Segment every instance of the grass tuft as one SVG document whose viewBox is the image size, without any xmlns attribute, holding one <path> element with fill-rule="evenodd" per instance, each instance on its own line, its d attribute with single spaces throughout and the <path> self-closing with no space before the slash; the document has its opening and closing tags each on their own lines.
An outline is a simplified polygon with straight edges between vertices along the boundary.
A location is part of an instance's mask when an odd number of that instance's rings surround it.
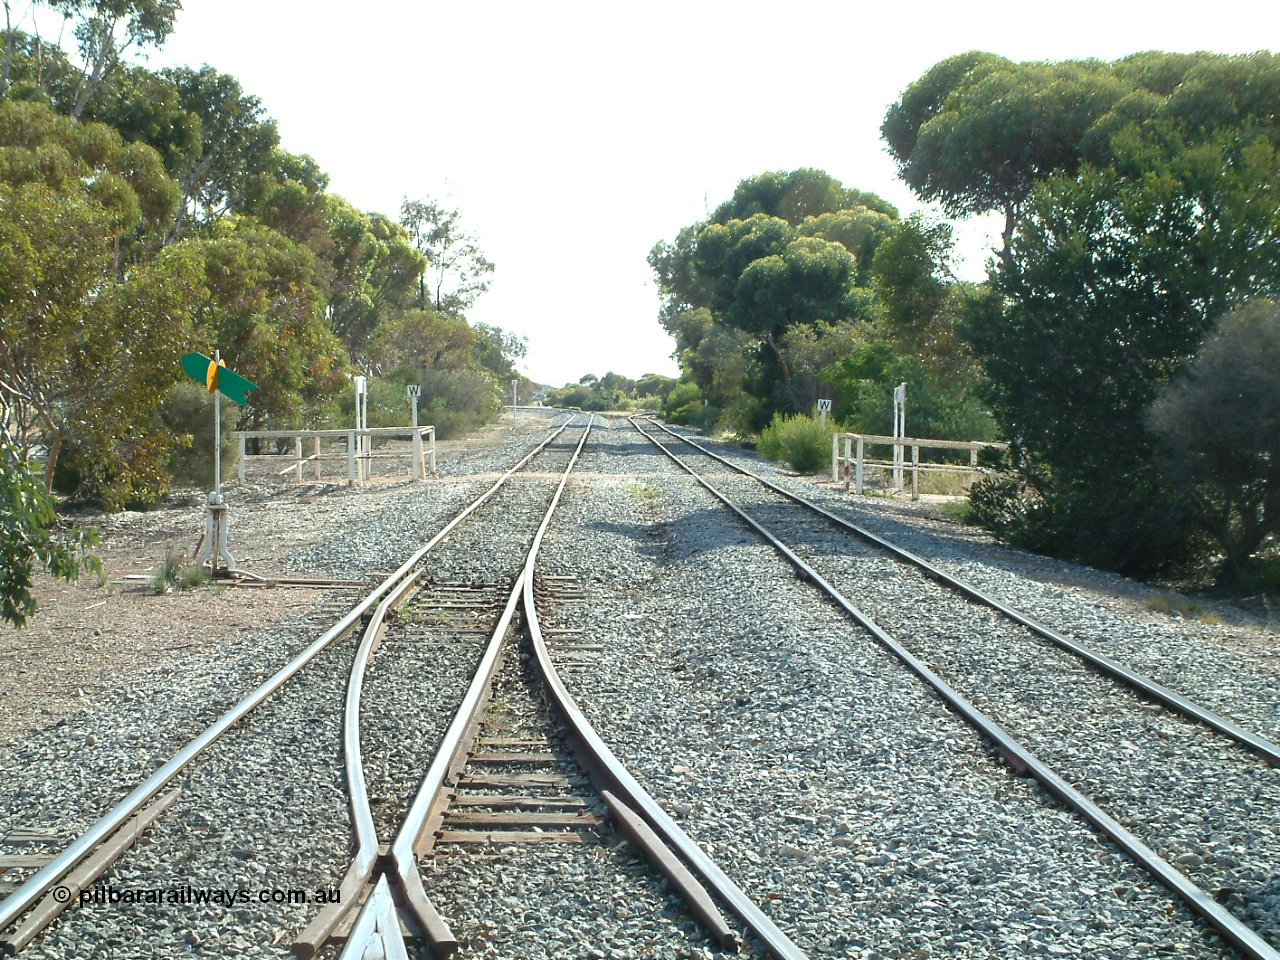
<svg viewBox="0 0 1280 960">
<path fill-rule="evenodd" d="M 205 583 L 210 579 L 209 571 L 201 565 L 187 563 L 184 554 L 167 550 L 159 566 L 153 570 L 147 584 L 154 594 L 161 595 L 180 589 L 190 589 Z"/>
<path fill-rule="evenodd" d="M 1203 604 L 1175 594 L 1159 594 L 1148 600 L 1147 605 L 1152 611 L 1174 614 L 1210 625 L 1219 625 L 1225 622 L 1220 617 Z"/>
</svg>

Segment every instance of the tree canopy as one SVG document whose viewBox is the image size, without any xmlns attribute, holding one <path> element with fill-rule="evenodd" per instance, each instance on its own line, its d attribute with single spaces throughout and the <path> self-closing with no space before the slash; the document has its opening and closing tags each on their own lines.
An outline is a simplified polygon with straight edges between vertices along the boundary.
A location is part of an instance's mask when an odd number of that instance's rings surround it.
<svg viewBox="0 0 1280 960">
<path fill-rule="evenodd" d="M 972 365 L 954 331 L 959 314 L 944 263 L 950 253 L 950 235 L 942 225 L 899 219 L 896 209 L 874 194 L 849 188 L 820 170 L 804 169 L 788 172 L 771 172 L 745 179 L 707 221 L 683 228 L 673 242 L 659 242 L 649 255 L 662 295 L 660 321 L 676 340 L 686 386 L 669 398 L 668 413 L 707 426 L 714 422 L 748 431 L 760 430 L 776 414 L 809 413 L 820 396 L 835 401 L 847 422 L 879 425 L 891 405 L 889 376 L 908 376 L 919 391 L 933 391 L 938 411 L 959 405 L 974 412 Z M 991 426 L 979 413 L 962 417 L 940 414 L 926 423 L 944 431 L 975 429 L 988 434 Z M 869 368 L 849 358 L 867 351 L 894 359 L 877 367 L 874 381 L 867 378 Z"/>
<path fill-rule="evenodd" d="M 902 178 L 923 199 L 940 203 L 953 217 L 998 210 L 1005 215 L 1004 241 L 1007 249 L 1019 214 L 1037 182 L 1056 174 L 1074 176 L 1082 164 L 1115 166 L 1115 140 L 1135 129 L 1145 137 L 1164 130 L 1199 140 L 1217 131 L 1259 124 L 1274 127 L 1280 121 L 1275 112 L 1280 58 L 1267 52 L 1240 57 L 1145 52 L 1116 62 L 1082 61 L 1016 63 L 994 55 L 975 51 L 948 58 L 927 71 L 888 109 L 881 131 Z"/>
<path fill-rule="evenodd" d="M 1265 53 L 1242 56 L 1147 53 L 1118 60 L 1019 64 L 978 52 L 950 58 L 924 73 L 889 110 L 882 131 L 904 179 L 924 199 L 940 202 L 954 216 L 998 209 L 1006 218 L 1002 248 L 986 291 L 975 291 L 962 309 L 962 329 L 985 376 L 986 396 L 1013 450 L 1017 482 L 996 481 L 979 493 L 980 515 L 993 528 L 1024 546 L 1133 573 L 1148 574 L 1185 558 L 1192 549 L 1198 508 L 1155 465 L 1158 443 L 1147 416 L 1153 402 L 1201 347 L 1217 317 L 1254 298 L 1276 296 L 1280 219 L 1280 117 L 1274 109 L 1280 82 L 1280 57 Z M 912 311 L 923 315 L 935 293 L 911 257 L 884 275 L 884 282 L 905 282 L 925 298 Z"/>
<path fill-rule="evenodd" d="M 314 424 L 339 415 L 346 375 L 353 370 L 418 378 L 434 365 L 475 375 L 463 386 L 451 385 L 451 402 L 492 412 L 519 342 L 495 327 L 472 332 L 464 313 L 485 288 L 493 267 L 460 223 L 460 214 L 428 199 L 416 202 L 435 222 L 416 237 L 387 215 L 363 212 L 329 190 L 329 178 L 315 159 L 282 150 L 275 122 L 260 99 L 213 66 L 152 71 L 126 60 L 126 54 L 162 44 L 172 29 L 177 0 L 50 0 L 44 5 L 64 14 L 78 46 L 70 52 L 6 23 L 0 105 L 0 413 L 22 457 L 45 454 L 46 480 L 114 505 L 156 497 L 165 488 L 168 452 L 188 434 L 173 417 L 192 403 L 169 398 L 181 371 L 175 359 L 188 349 L 217 350 L 260 387 L 238 417 L 240 427 Z M 417 334 L 436 327 L 417 301 L 430 277 L 435 310 L 443 310 L 466 346 L 458 356 Z"/>
</svg>

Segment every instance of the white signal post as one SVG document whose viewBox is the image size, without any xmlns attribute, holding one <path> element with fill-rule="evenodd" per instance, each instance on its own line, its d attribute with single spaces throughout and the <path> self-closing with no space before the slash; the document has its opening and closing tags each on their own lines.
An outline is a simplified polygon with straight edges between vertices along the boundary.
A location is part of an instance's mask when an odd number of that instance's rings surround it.
<svg viewBox="0 0 1280 960">
<path fill-rule="evenodd" d="M 426 476 L 423 461 L 422 439 L 419 431 L 418 408 L 419 399 L 421 394 L 421 386 L 417 384 L 408 384 L 407 393 L 411 403 L 413 432 L 412 439 L 413 458 L 420 480 L 425 480 Z"/>
<path fill-rule="evenodd" d="M 894 437 L 899 440 L 905 437 L 906 382 L 904 382 L 894 389 Z M 904 487 L 904 446 L 900 443 L 895 443 L 893 459 L 893 480 L 895 490 L 902 491 Z"/>
<path fill-rule="evenodd" d="M 214 389 L 214 444 L 215 450 L 214 493 L 218 500 L 221 501 L 220 492 L 220 407 L 221 393 L 220 389 Z M 220 350 L 214 350 L 214 360 L 215 365 L 220 361 Z"/>
<path fill-rule="evenodd" d="M 358 452 L 357 459 L 359 480 L 363 481 L 368 479 L 367 473 L 368 461 L 364 458 L 366 437 L 360 432 L 367 429 L 367 378 L 362 375 L 354 375 L 353 380 L 355 392 L 355 414 L 356 418 L 354 444 Z"/>
</svg>

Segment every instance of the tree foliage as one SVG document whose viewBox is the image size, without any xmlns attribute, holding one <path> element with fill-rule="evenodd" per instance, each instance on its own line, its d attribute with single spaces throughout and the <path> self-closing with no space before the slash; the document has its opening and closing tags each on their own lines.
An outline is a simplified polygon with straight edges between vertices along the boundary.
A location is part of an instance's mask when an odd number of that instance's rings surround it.
<svg viewBox="0 0 1280 960">
<path fill-rule="evenodd" d="M 409 229 L 385 215 L 361 211 L 329 190 L 329 178 L 316 160 L 281 149 L 276 124 L 258 98 L 212 66 L 151 71 L 126 60 L 126 54 L 162 44 L 172 29 L 179 0 L 38 0 L 29 6 L 64 14 L 70 52 L 35 32 L 39 17 L 14 23 L 7 3 L 0 63 L 0 461 L 0 618 L 19 623 L 30 611 L 29 577 L 42 567 L 66 577 L 79 568 L 50 530 L 56 518 L 48 491 L 72 492 L 113 509 L 158 498 L 174 478 L 203 483 L 213 438 L 206 443 L 208 393 L 183 381 L 179 357 L 188 350 L 220 351 L 230 366 L 259 386 L 237 417 L 223 417 L 224 432 L 235 428 L 349 425 L 348 372 L 370 373 L 383 422 L 406 422 L 405 384 L 423 387 L 421 413 L 444 436 L 476 426 L 495 414 L 525 342 L 497 327 L 470 327 L 462 314 L 486 288 L 493 268 L 455 211 L 424 201 L 407 205 Z M 45 489 L 32 485 L 29 463 L 44 458 Z"/>
<path fill-rule="evenodd" d="M 1199 523 L 1219 545 L 1224 555 L 1220 577 L 1221 581 L 1246 585 L 1252 560 L 1266 542 L 1280 532 L 1280 368 L 1280 305 L 1259 299 L 1233 311 L 1223 318 L 1196 355 L 1173 380 L 1162 387 L 1146 415 L 1146 422 L 1159 441 L 1156 462 L 1171 484 L 1192 500 Z"/>
<path fill-rule="evenodd" d="M 896 210 L 876 196 L 847 188 L 822 171 L 804 170 L 766 173 L 743 181 L 707 222 L 685 227 L 673 243 L 659 242 L 649 256 L 664 300 L 660 320 L 676 340 L 682 367 L 697 386 L 711 417 L 725 418 L 745 429 L 762 427 L 775 411 L 796 412 L 810 408 L 817 386 L 813 372 L 799 369 L 790 346 L 806 342 L 805 332 L 871 317 L 874 297 L 868 286 L 876 247 L 896 229 Z"/>
<path fill-rule="evenodd" d="M 204 65 L 199 71 L 184 67 L 163 71 L 161 75 L 175 86 L 182 109 L 198 123 L 199 142 L 188 142 L 172 163 L 173 174 L 182 189 L 181 201 L 168 235 L 170 243 L 184 235 L 193 224 L 206 224 L 235 209 L 257 173 L 270 168 L 279 139 L 277 129 L 257 97 L 245 93 L 237 79 Z"/>
<path fill-rule="evenodd" d="M 87 551 L 97 540 L 91 532 L 81 530 L 67 535 L 58 535 L 55 531 L 57 516 L 53 500 L 22 458 L 18 449 L 7 441 L 0 440 L 0 620 L 21 628 L 37 607 L 31 592 L 36 572 L 42 569 L 64 580 L 74 580 L 82 570 L 100 571 L 100 562 Z"/>
<path fill-rule="evenodd" d="M 315 256 L 308 248 L 252 219 L 232 217 L 217 225 L 209 239 L 189 240 L 184 246 L 201 254 L 205 275 L 204 294 L 195 303 L 197 337 L 205 350 L 220 349 L 233 362 L 238 373 L 259 385 L 241 419 L 244 428 L 260 428 L 268 424 L 301 426 L 307 408 L 340 391 L 350 362 L 325 318 L 325 301 L 315 279 Z"/>
<path fill-rule="evenodd" d="M 1083 164 L 1116 166 L 1116 137 L 1136 128 L 1144 136 L 1166 130 L 1197 141 L 1220 131 L 1260 124 L 1274 128 L 1280 120 L 1273 107 L 1280 92 L 1280 57 L 1264 53 L 1236 57 L 1145 52 L 1113 63 L 1085 61 L 1015 63 L 1000 57 L 975 51 L 948 58 L 927 71 L 889 108 L 881 132 L 905 182 L 924 200 L 939 202 L 953 217 L 998 210 L 1005 215 L 1004 245 L 1007 254 L 1018 217 L 1036 184 L 1052 175 L 1074 176 Z"/>
<path fill-rule="evenodd" d="M 146 422 L 173 382 L 172 362 L 192 341 L 190 305 L 201 278 L 199 264 L 184 250 L 168 250 L 143 260 L 130 255 L 166 218 L 176 197 L 153 150 L 125 143 L 107 126 L 69 120 L 38 104 L 7 102 L 0 106 L 0 402 L 24 451 L 38 438 L 47 446 L 47 478 L 52 479 L 64 441 L 74 440 L 81 471 L 109 502 L 119 503 L 160 486 L 168 439 L 147 429 Z"/>
<path fill-rule="evenodd" d="M 806 169 L 787 173 L 768 173 L 745 180 L 707 222 L 684 228 L 673 242 L 657 244 L 649 257 L 663 296 L 661 322 L 676 339 L 684 377 L 697 388 L 698 411 L 690 407 L 692 393 L 684 387 L 674 408 L 685 419 L 758 431 L 777 413 L 792 415 L 812 412 L 819 398 L 833 399 L 851 428 L 868 430 L 889 418 L 894 375 L 911 381 L 931 415 L 923 420 L 945 438 L 972 439 L 989 435 L 992 428 L 976 396 L 976 364 L 956 330 L 970 294 L 949 277 L 950 229 L 915 216 L 901 221 L 893 207 L 874 195 L 847 188 L 823 172 Z M 869 377 L 865 357 L 882 354 L 894 360 Z"/>
<path fill-rule="evenodd" d="M 78 119 L 86 106 L 111 73 L 119 68 L 122 57 L 132 49 L 161 46 L 172 31 L 176 15 L 181 6 L 180 0 L 43 0 L 44 4 L 63 15 L 72 26 L 81 63 L 74 96 L 68 107 L 68 115 Z"/>
<path fill-rule="evenodd" d="M 462 228 L 460 210 L 447 209 L 434 200 L 426 199 L 412 200 L 406 197 L 402 202 L 400 223 L 406 228 L 415 247 L 426 260 L 426 270 L 420 277 L 418 308 L 462 315 L 488 287 L 495 266 L 481 252 L 473 235 Z"/>
<path fill-rule="evenodd" d="M 1147 410 L 1202 344 L 1216 317 L 1250 299 L 1274 296 L 1280 273 L 1277 258 L 1280 115 L 1274 110 L 1280 85 L 1280 57 L 1265 52 L 1246 56 L 1145 52 L 1113 62 L 1018 63 L 973 51 L 942 61 L 913 83 L 889 110 L 881 130 L 904 180 L 924 199 L 938 202 L 955 217 L 996 210 L 1005 215 L 1002 248 L 987 291 L 952 288 L 951 305 L 919 267 L 922 237 L 899 236 L 885 244 L 880 283 L 894 287 L 915 318 L 958 312 L 960 322 L 945 322 L 942 330 L 963 331 L 985 376 L 986 394 L 1001 430 L 1012 443 L 1012 475 L 985 483 L 974 494 L 977 512 L 994 531 L 1024 546 L 1136 574 L 1149 574 L 1187 556 L 1207 500 L 1185 497 L 1153 463 L 1159 446 Z M 893 316 L 896 344 L 903 346 L 934 334 Z"/>
</svg>

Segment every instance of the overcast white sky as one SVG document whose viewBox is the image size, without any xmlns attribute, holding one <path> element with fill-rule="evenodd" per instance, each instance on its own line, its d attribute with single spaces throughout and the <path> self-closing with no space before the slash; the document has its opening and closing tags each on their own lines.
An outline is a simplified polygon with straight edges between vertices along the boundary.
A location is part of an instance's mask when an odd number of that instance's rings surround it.
<svg viewBox="0 0 1280 960">
<path fill-rule="evenodd" d="M 1272 0 L 1222 0 L 1208 7 L 1086 0 L 1068 5 L 1001 2 L 856 3 L 651 0 L 642 4 L 567 2 L 296 2 L 292 0 L 184 0 L 176 31 L 150 65 L 207 63 L 238 78 L 277 120 L 286 150 L 311 154 L 332 177 L 331 188 L 362 208 L 396 216 L 401 196 L 452 198 L 498 270 L 470 317 L 529 337 L 524 371 L 535 380 L 559 385 L 588 373 L 675 373 L 671 341 L 656 322 L 657 302 L 645 256 L 657 240 L 668 238 L 729 196 L 739 179 L 770 169 L 822 168 L 852 187 L 877 192 L 906 212 L 918 207 L 896 176 L 877 134 L 886 106 L 937 60 L 968 49 L 984 49 L 1015 59 L 1114 58 L 1145 49 L 1241 52 L 1276 46 L 1280 12 Z M 969 230 L 967 274 L 981 274 L 983 230 Z"/>
</svg>

